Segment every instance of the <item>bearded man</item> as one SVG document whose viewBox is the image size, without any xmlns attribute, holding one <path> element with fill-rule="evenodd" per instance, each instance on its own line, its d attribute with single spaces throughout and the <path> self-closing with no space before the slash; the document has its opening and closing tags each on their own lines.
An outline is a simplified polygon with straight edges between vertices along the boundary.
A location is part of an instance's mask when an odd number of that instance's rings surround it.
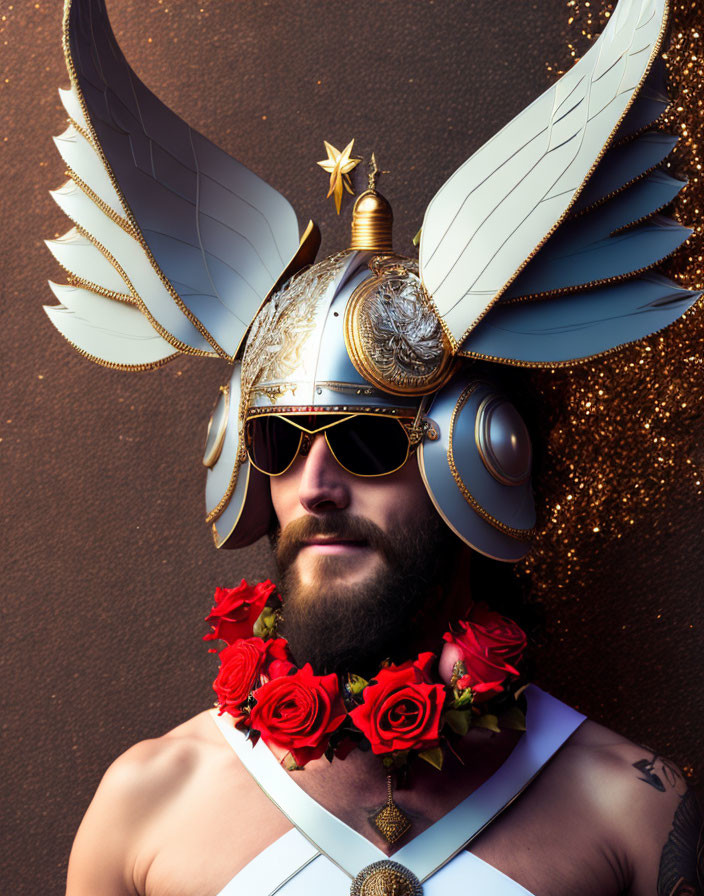
<svg viewBox="0 0 704 896">
<path fill-rule="evenodd" d="M 654 214 L 674 198 L 683 184 L 658 167 L 673 146 L 671 137 L 648 129 L 664 106 L 659 55 L 666 22 L 666 0 L 621 2 L 595 46 L 568 73 L 466 162 L 431 201 L 423 221 L 418 262 L 393 253 L 391 208 L 377 191 L 374 159 L 368 189 L 355 201 L 350 247 L 314 265 L 320 235 L 310 222 L 299 243 L 294 212 L 281 195 L 185 125 L 137 80 L 114 41 L 102 0 L 67 0 L 65 26 L 71 89 L 61 94 L 71 125 L 57 142 L 72 180 L 54 196 L 77 226 L 49 248 L 71 273 L 71 285 L 52 287 L 62 305 L 46 309 L 52 321 L 86 356 L 112 367 L 134 370 L 163 364 L 178 352 L 227 358 L 233 369 L 214 410 L 206 443 L 206 510 L 217 547 L 241 548 L 269 533 L 279 566 L 280 596 L 269 583 L 217 591 L 210 638 L 226 641 L 215 686 L 219 704 L 162 737 L 136 745 L 110 767 L 78 832 L 69 866 L 68 894 L 208 894 L 264 896 L 316 893 L 403 896 L 473 891 L 497 894 L 689 894 L 702 892 L 702 813 L 682 774 L 668 761 L 600 726 L 520 678 L 524 633 L 467 587 L 473 551 L 507 563 L 525 557 L 535 530 L 530 433 L 494 365 L 557 367 L 597 356 L 669 325 L 698 295 L 644 270 L 681 245 L 690 231 Z M 339 203 L 354 163 L 351 142 L 342 152 L 327 144 L 331 192 Z"/>
<path fill-rule="evenodd" d="M 304 770 L 279 771 L 318 806 L 297 831 L 286 816 L 291 807 L 268 798 L 271 768 L 257 781 L 222 736 L 211 709 L 162 737 L 136 745 L 110 767 L 78 832 L 69 867 L 68 894 L 238 894 L 343 892 L 337 878 L 346 876 L 327 857 L 315 838 L 334 818 L 341 852 L 354 851 L 346 841 L 361 837 L 386 856 L 396 852 L 369 820 L 386 798 L 386 772 L 375 753 L 354 750 L 342 762 L 321 757 L 307 763 Z M 468 551 L 441 521 L 428 496 L 413 455 L 397 473 L 368 480 L 343 470 L 320 433 L 284 474 L 270 479 L 272 501 L 281 530 L 277 545 L 283 591 L 284 630 L 298 666 L 310 660 L 316 672 L 372 669 L 390 653 L 398 662 L 437 644 L 443 629 L 469 602 L 464 577 Z M 507 804 L 495 806 L 497 817 L 471 839 L 459 870 L 449 877 L 458 857 L 424 884 L 424 893 L 455 892 L 458 884 L 494 894 L 647 894 L 700 892 L 702 814 L 681 773 L 666 760 L 587 719 L 580 724 L 533 781 L 510 781 Z M 410 845 L 465 800 L 480 797 L 474 812 L 481 816 L 488 783 L 496 782 L 524 733 L 473 728 L 446 753 L 442 772 L 421 761 L 395 800 L 412 821 Z"/>
</svg>

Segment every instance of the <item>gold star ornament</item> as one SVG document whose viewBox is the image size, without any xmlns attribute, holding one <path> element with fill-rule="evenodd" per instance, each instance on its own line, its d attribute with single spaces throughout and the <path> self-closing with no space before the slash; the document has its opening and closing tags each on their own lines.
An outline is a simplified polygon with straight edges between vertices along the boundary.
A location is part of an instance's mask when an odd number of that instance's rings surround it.
<svg viewBox="0 0 704 896">
<path fill-rule="evenodd" d="M 354 138 L 341 152 L 325 140 L 324 145 L 328 156 L 326 160 L 317 162 L 325 171 L 330 173 L 330 184 L 326 199 L 333 194 L 337 213 L 340 213 L 343 192 L 343 188 L 354 196 L 354 191 L 348 174 L 358 165 L 361 159 L 350 157 L 354 141 Z"/>
</svg>

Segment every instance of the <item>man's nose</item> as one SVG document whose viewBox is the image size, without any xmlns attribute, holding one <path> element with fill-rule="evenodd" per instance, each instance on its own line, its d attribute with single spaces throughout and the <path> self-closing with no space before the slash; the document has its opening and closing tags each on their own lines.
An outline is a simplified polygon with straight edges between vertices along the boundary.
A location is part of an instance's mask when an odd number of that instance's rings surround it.
<svg viewBox="0 0 704 896">
<path fill-rule="evenodd" d="M 304 465 L 299 484 L 299 499 L 302 506 L 310 513 L 319 513 L 327 511 L 341 510 L 347 508 L 350 502 L 350 493 L 345 473 L 333 456 L 323 433 L 313 436 L 309 447 L 303 458 Z"/>
</svg>

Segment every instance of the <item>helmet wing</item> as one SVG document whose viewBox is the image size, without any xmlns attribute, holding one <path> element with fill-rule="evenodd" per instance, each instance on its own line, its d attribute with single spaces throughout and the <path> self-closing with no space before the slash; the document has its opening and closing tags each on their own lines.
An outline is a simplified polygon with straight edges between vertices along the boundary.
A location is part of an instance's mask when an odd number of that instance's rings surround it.
<svg viewBox="0 0 704 896">
<path fill-rule="evenodd" d="M 612 138 L 638 126 L 634 120 L 626 126 L 630 106 L 644 119 L 663 110 L 662 98 L 655 87 L 649 86 L 642 103 L 635 105 L 661 44 L 666 22 L 667 0 L 621 0 L 599 39 L 571 70 L 522 112 L 473 155 L 444 184 L 429 204 L 423 223 L 420 247 L 420 275 L 455 352 L 554 232 L 585 189 Z"/>
<path fill-rule="evenodd" d="M 72 87 L 60 94 L 70 120 L 69 129 L 56 141 L 71 180 L 53 196 L 77 227 L 77 233 L 107 259 L 121 281 L 120 290 L 175 352 L 224 357 L 233 360 L 251 320 L 298 248 L 298 225 L 292 206 L 275 189 L 190 127 L 146 88 L 129 66 L 114 37 L 103 0 L 66 0 L 64 15 L 64 49 Z M 93 283 L 93 269 L 88 263 L 89 253 L 73 253 L 69 269 L 72 279 Z M 95 344 L 78 342 L 80 327 L 68 322 L 61 331 L 92 356 Z M 134 366 L 126 344 L 121 366 Z M 93 328 L 101 326 L 100 311 L 90 316 Z M 101 284 L 95 284 L 95 294 L 106 296 Z M 64 321 L 73 312 L 62 307 Z"/>
<path fill-rule="evenodd" d="M 469 335 L 459 351 L 462 356 L 523 366 L 557 367 L 605 354 L 667 326 L 686 311 L 698 297 L 699 293 L 688 290 L 657 274 L 651 273 L 641 277 L 539 302 L 500 303 Z"/>
</svg>

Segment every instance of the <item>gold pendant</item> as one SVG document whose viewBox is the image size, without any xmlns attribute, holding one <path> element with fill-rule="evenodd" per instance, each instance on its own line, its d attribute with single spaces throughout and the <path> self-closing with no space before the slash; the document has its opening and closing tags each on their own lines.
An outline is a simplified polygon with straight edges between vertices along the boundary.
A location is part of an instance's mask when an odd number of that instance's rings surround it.
<svg viewBox="0 0 704 896">
<path fill-rule="evenodd" d="M 359 873 L 353 882 L 350 892 L 351 896 L 422 896 L 423 889 L 417 877 L 408 869 L 398 863 L 388 860 L 382 860 L 366 867 Z"/>
<path fill-rule="evenodd" d="M 392 777 L 387 775 L 387 802 L 371 819 L 372 822 L 389 844 L 393 844 L 407 833 L 413 825 L 408 817 L 393 801 Z"/>
</svg>

